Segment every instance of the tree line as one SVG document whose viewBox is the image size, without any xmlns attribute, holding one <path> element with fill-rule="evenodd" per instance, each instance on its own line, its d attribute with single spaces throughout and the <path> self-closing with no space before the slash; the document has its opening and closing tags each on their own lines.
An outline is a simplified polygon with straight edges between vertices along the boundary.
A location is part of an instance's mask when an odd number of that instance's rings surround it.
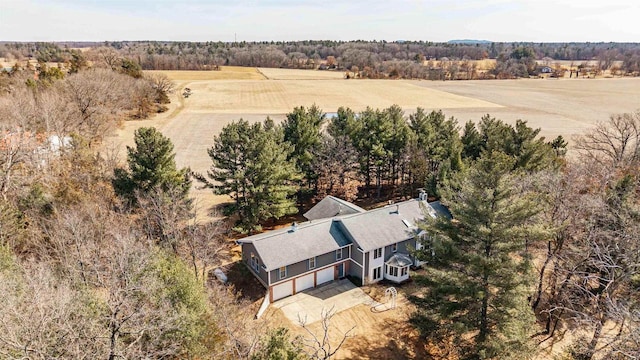
<svg viewBox="0 0 640 360">
<path fill-rule="evenodd" d="M 12 61 L 29 58 L 44 62 L 69 62 L 75 57 L 85 56 L 93 61 L 100 57 L 95 51 L 81 52 L 69 47 L 74 46 L 108 49 L 139 64 L 144 70 L 210 70 L 223 65 L 306 69 L 325 68 L 352 71 L 361 77 L 374 78 L 417 78 L 434 80 L 517 77 L 532 75 L 532 69 L 523 70 L 522 65 L 527 66 L 527 61 L 520 61 L 523 57 L 535 60 L 569 60 L 579 62 L 597 60 L 602 71 L 612 68 L 615 61 L 622 62 L 621 66 L 614 69 L 624 74 L 637 76 L 640 72 L 640 47 L 635 43 L 525 43 L 521 42 L 505 43 L 479 42 L 474 44 L 460 43 L 438 43 L 419 41 L 348 41 L 246 42 L 171 42 L 149 41 L 125 41 L 121 42 L 87 43 L 8 43 L 0 44 L 0 56 Z M 490 73 L 476 72 L 471 60 L 498 59 L 498 67 Z M 439 61 L 429 63 L 428 59 Z M 524 48 L 527 56 L 522 56 Z"/>
<path fill-rule="evenodd" d="M 413 197 L 418 188 L 424 188 L 433 196 L 439 196 L 440 185 L 479 156 L 481 152 L 497 148 L 516 159 L 515 167 L 532 170 L 560 165 L 567 144 L 561 137 L 549 142 L 538 136 L 540 130 L 531 128 L 523 121 L 519 121 L 513 126 L 486 115 L 476 124 L 470 121 L 461 129 L 456 119 L 446 117 L 442 111 L 427 112 L 420 108 L 407 116 L 401 108 L 395 105 L 385 109 L 367 109 L 358 113 L 348 108 L 341 108 L 330 119 L 315 105 L 308 108 L 298 107 L 288 114 L 283 122 L 277 125 L 268 117 L 264 122 L 251 124 L 241 119 L 224 127 L 219 135 L 214 137 L 213 145 L 208 151 L 213 166 L 207 174 L 196 174 L 197 178 L 217 193 L 230 195 L 235 201 L 228 211 L 239 215 L 238 229 L 245 231 L 258 230 L 265 221 L 297 213 L 297 207 L 309 199 L 320 199 L 327 195 L 334 195 L 345 199 L 370 198 L 380 201 L 387 199 Z"/>
</svg>

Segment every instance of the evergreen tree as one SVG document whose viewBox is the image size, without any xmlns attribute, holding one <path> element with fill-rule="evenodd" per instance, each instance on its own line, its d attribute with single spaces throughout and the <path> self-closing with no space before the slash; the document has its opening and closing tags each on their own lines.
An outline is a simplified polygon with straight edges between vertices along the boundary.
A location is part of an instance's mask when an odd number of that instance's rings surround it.
<svg viewBox="0 0 640 360">
<path fill-rule="evenodd" d="M 247 168 L 245 174 L 247 183 L 246 194 L 243 206 L 240 210 L 241 216 L 240 229 L 244 231 L 260 230 L 260 223 L 271 218 L 278 219 L 286 215 L 298 213 L 294 196 L 298 188 L 294 183 L 302 178 L 297 171 L 294 162 L 288 159 L 292 149 L 290 145 L 284 141 L 282 129 L 274 126 L 272 120 L 268 119 L 264 123 L 262 131 L 259 124 L 254 125 L 258 128 L 256 137 L 252 140 L 248 158 Z"/>
<path fill-rule="evenodd" d="M 475 125 L 473 121 L 469 120 L 465 125 L 461 139 L 462 145 L 463 143 L 462 157 L 466 159 L 472 160 L 476 160 L 480 155 L 482 150 L 483 142 L 482 138 Z"/>
<path fill-rule="evenodd" d="M 216 195 L 229 195 L 233 198 L 235 202 L 234 206 L 228 208 L 230 213 L 238 211 L 241 206 L 241 201 L 246 195 L 246 187 L 247 185 L 245 176 L 250 148 L 253 140 L 257 135 L 259 127 L 250 125 L 247 121 L 240 119 L 229 124 L 224 127 L 220 134 L 214 137 L 214 145 L 208 149 L 208 154 L 214 164 L 208 172 L 208 178 L 214 181 L 215 186 L 210 183 L 202 175 L 194 175 L 197 179 L 205 183 L 211 187 Z"/>
<path fill-rule="evenodd" d="M 134 136 L 135 148 L 127 146 L 127 154 L 128 170 L 120 168 L 115 169 L 113 183 L 115 192 L 130 203 L 136 205 L 138 195 L 149 195 L 159 191 L 176 196 L 181 200 L 186 201 L 191 184 L 189 177 L 189 169 L 185 168 L 178 170 L 175 161 L 174 147 L 171 141 L 154 128 L 150 127 L 136 130 Z"/>
<path fill-rule="evenodd" d="M 308 185 L 315 181 L 316 176 L 313 172 L 311 166 L 314 156 L 314 152 L 319 146 L 322 140 L 321 133 L 321 128 L 325 120 L 325 114 L 315 104 L 308 109 L 301 107 L 296 107 L 293 112 L 286 115 L 286 118 L 282 125 L 284 133 L 284 140 L 290 143 L 293 147 L 290 157 L 296 164 L 298 170 L 304 174 Z"/>
<path fill-rule="evenodd" d="M 355 128 L 356 114 L 352 110 L 348 108 L 340 107 L 337 112 L 337 115 L 332 118 L 328 124 L 327 131 L 333 138 L 337 138 L 341 137 L 346 136 L 351 138 L 353 132 Z"/>
<path fill-rule="evenodd" d="M 478 160 L 461 178 L 459 191 L 445 186 L 442 193 L 444 202 L 453 213 L 454 222 L 441 217 L 421 225 L 432 236 L 430 249 L 419 251 L 417 255 L 423 260 L 428 261 L 427 274 L 420 281 L 426 285 L 424 297 L 414 299 L 419 309 L 413 320 L 423 333 L 437 340 L 454 340 L 462 357 L 470 359 L 503 358 L 526 358 L 531 348 L 529 337 L 536 321 L 527 301 L 528 289 L 531 277 L 531 268 L 529 258 L 525 251 L 525 241 L 537 233 L 530 224 L 538 209 L 531 194 L 516 188 L 517 181 L 512 171 L 516 160 L 502 152 L 484 152 Z"/>
<path fill-rule="evenodd" d="M 301 178 L 291 157 L 292 146 L 284 140 L 283 130 L 267 118 L 264 122 L 251 125 L 243 119 L 225 126 L 219 136 L 214 137 L 214 145 L 207 151 L 213 163 L 207 177 L 196 175 L 197 179 L 213 189 L 214 193 L 229 195 L 235 200 L 234 206 L 230 208 L 230 212 L 239 214 L 238 230 L 248 232 L 260 229 L 260 223 L 271 218 L 275 219 L 297 212 L 296 204 L 292 197 L 297 191 L 296 182 Z"/>
<path fill-rule="evenodd" d="M 535 171 L 546 169 L 556 166 L 560 157 L 564 156 L 563 149 L 567 146 L 556 139 L 556 142 L 546 143 L 544 137 L 539 137 L 540 129 L 534 129 L 528 126 L 526 121 L 517 120 L 515 126 L 510 125 L 487 114 L 483 117 L 476 127 L 471 121 L 466 124 L 462 138 L 463 148 L 462 154 L 465 160 L 472 161 L 478 158 L 482 152 L 500 151 L 515 158 L 514 168 Z"/>
<path fill-rule="evenodd" d="M 388 116 L 385 116 L 381 111 L 368 108 L 365 111 L 361 112 L 357 120 L 355 128 L 352 134 L 352 140 L 361 157 L 361 167 L 367 188 L 371 187 L 371 180 L 374 176 L 376 183 L 377 197 L 380 197 L 382 186 L 382 180 L 388 165 L 389 153 L 387 148 L 392 134 L 392 124 Z"/>
<path fill-rule="evenodd" d="M 436 111 L 426 114 L 422 108 L 418 108 L 414 114 L 410 115 L 410 127 L 416 138 L 417 145 L 426 158 L 427 166 L 426 181 L 419 186 L 426 187 L 429 194 L 437 194 L 439 184 L 446 179 L 451 171 L 457 171 L 462 168 L 461 159 L 462 143 L 461 145 L 457 121 L 453 117 L 446 119 L 442 111 Z"/>
<path fill-rule="evenodd" d="M 382 111 L 381 117 L 382 115 L 385 121 L 390 122 L 390 133 L 389 138 L 385 146 L 389 156 L 389 162 L 390 178 L 393 185 L 395 183 L 398 177 L 401 159 L 409 140 L 410 134 L 410 130 L 401 108 L 397 105 L 394 105 Z"/>
</svg>

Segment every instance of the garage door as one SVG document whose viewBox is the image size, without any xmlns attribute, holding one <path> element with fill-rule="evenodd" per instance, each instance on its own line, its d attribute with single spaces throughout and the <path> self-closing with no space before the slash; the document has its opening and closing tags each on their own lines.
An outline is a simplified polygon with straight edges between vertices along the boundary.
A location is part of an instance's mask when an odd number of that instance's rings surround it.
<svg viewBox="0 0 640 360">
<path fill-rule="evenodd" d="M 299 292 L 314 287 L 314 275 L 313 273 L 308 275 L 300 277 L 295 280 L 296 282 L 296 292 Z"/>
<path fill-rule="evenodd" d="M 334 279 L 334 270 L 333 266 L 323 270 L 318 271 L 317 274 L 317 285 L 318 285 L 335 280 Z"/>
<path fill-rule="evenodd" d="M 293 294 L 293 281 L 288 281 L 286 282 L 272 287 L 273 299 L 273 301 L 275 301 L 291 295 Z"/>
</svg>

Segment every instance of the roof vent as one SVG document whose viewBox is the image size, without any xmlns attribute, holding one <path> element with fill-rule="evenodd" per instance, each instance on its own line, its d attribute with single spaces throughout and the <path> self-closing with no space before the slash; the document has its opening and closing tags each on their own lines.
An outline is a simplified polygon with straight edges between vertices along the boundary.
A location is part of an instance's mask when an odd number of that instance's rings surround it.
<svg viewBox="0 0 640 360">
<path fill-rule="evenodd" d="M 298 226 L 297 222 L 294 221 L 291 226 L 290 232 L 295 232 L 297 230 Z"/>
</svg>

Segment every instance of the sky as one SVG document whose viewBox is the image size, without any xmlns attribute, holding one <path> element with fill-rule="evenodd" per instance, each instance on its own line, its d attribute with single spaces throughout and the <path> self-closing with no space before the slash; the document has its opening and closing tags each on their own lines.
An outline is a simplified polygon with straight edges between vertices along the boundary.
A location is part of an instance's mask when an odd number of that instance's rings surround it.
<svg viewBox="0 0 640 360">
<path fill-rule="evenodd" d="M 439 42 L 455 39 L 474 39 L 501 42 L 517 41 L 536 42 L 640 42 L 640 0 L 514 0 L 435 0 L 431 1 L 401 0 L 338 1 L 334 0 L 235 0 L 227 1 L 209 0 L 170 1 L 164 0 L 0 0 L 0 41 L 98 41 L 143 40 L 199 41 L 342 40 L 419 40 Z"/>
</svg>

